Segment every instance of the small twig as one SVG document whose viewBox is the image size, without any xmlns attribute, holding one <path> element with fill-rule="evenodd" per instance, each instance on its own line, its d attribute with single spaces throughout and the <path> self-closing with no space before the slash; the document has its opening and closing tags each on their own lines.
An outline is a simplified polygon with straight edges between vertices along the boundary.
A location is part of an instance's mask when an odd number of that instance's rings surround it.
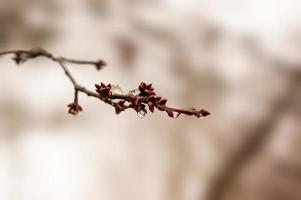
<svg viewBox="0 0 301 200">
<path fill-rule="evenodd" d="M 74 101 L 68 105 L 69 109 L 68 113 L 75 115 L 79 112 L 82 111 L 82 107 L 78 104 L 78 93 L 81 92 L 89 96 L 95 97 L 104 102 L 114 107 L 117 114 L 129 108 L 133 109 L 137 112 L 140 117 L 144 117 L 147 112 L 146 105 L 152 113 L 154 111 L 154 107 L 161 111 L 165 111 L 169 117 L 177 118 L 180 114 L 191 115 L 195 116 L 199 118 L 204 117 L 210 114 L 207 110 L 185 109 L 179 109 L 166 106 L 167 100 L 157 96 L 151 84 L 146 84 L 142 81 L 137 90 L 134 90 L 135 94 L 132 91 L 127 94 L 123 94 L 119 92 L 115 92 L 111 84 L 107 84 L 102 83 L 98 84 L 95 84 L 96 92 L 87 89 L 78 83 L 71 73 L 65 63 L 69 63 L 81 65 L 90 65 L 94 66 L 98 70 L 99 70 L 106 66 L 106 62 L 102 60 L 94 61 L 90 61 L 70 59 L 62 57 L 57 57 L 45 50 L 40 48 L 36 48 L 29 50 L 16 50 L 0 52 L 0 56 L 5 55 L 12 54 L 15 56 L 12 58 L 17 64 L 21 64 L 31 59 L 39 57 L 44 57 L 49 59 L 59 64 L 60 67 L 62 68 L 74 87 Z"/>
</svg>

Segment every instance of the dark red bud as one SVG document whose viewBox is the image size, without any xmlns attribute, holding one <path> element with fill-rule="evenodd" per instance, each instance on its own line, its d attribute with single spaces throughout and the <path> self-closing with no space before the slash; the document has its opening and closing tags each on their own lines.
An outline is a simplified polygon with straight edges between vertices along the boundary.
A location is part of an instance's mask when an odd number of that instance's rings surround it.
<svg viewBox="0 0 301 200">
<path fill-rule="evenodd" d="M 139 85 L 138 89 L 139 89 L 140 92 L 143 92 L 144 90 L 143 86 Z"/>
<path fill-rule="evenodd" d="M 149 102 L 147 103 L 150 111 L 153 112 L 154 112 L 154 104 L 151 102 Z"/>
<path fill-rule="evenodd" d="M 156 109 L 157 107 L 160 111 L 164 111 L 166 109 L 160 106 L 156 106 Z"/>
<path fill-rule="evenodd" d="M 95 86 L 98 90 L 99 89 L 102 87 L 98 84 L 95 84 Z"/>
<path fill-rule="evenodd" d="M 159 97 L 156 97 L 157 102 L 158 101 L 162 98 L 158 96 Z"/>
<path fill-rule="evenodd" d="M 146 88 L 149 89 L 153 88 L 152 87 L 152 84 L 146 84 Z"/>
<path fill-rule="evenodd" d="M 168 116 L 173 118 L 174 116 L 173 112 L 168 110 L 169 111 L 165 111 L 167 112 Z"/>
<path fill-rule="evenodd" d="M 147 85 L 143 82 L 141 82 L 140 86 L 145 87 Z"/>
<path fill-rule="evenodd" d="M 148 99 L 148 101 L 154 101 L 156 99 L 154 95 L 151 95 Z"/>
<path fill-rule="evenodd" d="M 134 101 L 138 98 L 135 96 L 129 96 L 129 97 L 131 101 Z"/>
<path fill-rule="evenodd" d="M 167 99 L 161 99 L 159 102 L 160 105 L 165 105 L 167 103 Z"/>
<path fill-rule="evenodd" d="M 203 116 L 207 116 L 210 115 L 210 112 L 209 112 L 205 110 L 200 110 L 200 112 Z"/>
<path fill-rule="evenodd" d="M 95 64 L 97 70 L 99 70 L 103 68 L 103 67 L 107 65 L 107 63 L 106 62 L 102 60 L 98 60 Z"/>
</svg>

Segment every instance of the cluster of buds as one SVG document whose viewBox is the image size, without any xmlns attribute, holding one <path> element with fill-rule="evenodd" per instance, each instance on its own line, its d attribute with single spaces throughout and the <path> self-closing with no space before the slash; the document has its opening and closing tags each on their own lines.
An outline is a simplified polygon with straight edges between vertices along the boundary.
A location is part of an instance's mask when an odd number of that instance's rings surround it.
<svg viewBox="0 0 301 200">
<path fill-rule="evenodd" d="M 176 118 L 182 114 L 195 116 L 199 118 L 204 117 L 210 114 L 208 111 L 204 110 L 188 109 L 189 110 L 183 109 L 179 109 L 166 106 L 167 100 L 157 95 L 154 88 L 153 88 L 152 84 L 147 84 L 142 81 L 138 88 L 139 93 L 135 94 L 129 93 L 126 95 L 116 95 L 112 93 L 112 88 L 111 84 L 107 84 L 107 85 L 103 83 L 99 84 L 95 84 L 96 91 L 99 95 L 99 98 L 108 102 L 115 107 L 116 115 L 127 109 L 132 108 L 137 112 L 139 117 L 144 117 L 147 112 L 147 107 L 150 112 L 154 112 L 155 108 L 161 111 L 166 112 L 169 117 Z"/>
<path fill-rule="evenodd" d="M 112 96 L 112 90 L 111 92 L 112 86 L 111 84 L 107 84 L 107 85 L 103 83 L 100 84 L 95 84 L 96 90 L 96 91 L 102 99 L 106 99 Z"/>
<path fill-rule="evenodd" d="M 101 70 L 103 67 L 107 65 L 107 63 L 103 60 L 99 60 L 94 63 L 96 64 L 94 64 L 97 70 Z"/>
<path fill-rule="evenodd" d="M 83 110 L 81 106 L 78 103 L 78 90 L 75 90 L 74 97 L 74 101 L 67 106 L 69 109 L 68 108 L 68 113 L 72 115 L 76 115 Z"/>
<path fill-rule="evenodd" d="M 125 104 L 127 102 L 123 100 L 121 100 L 119 101 L 118 102 L 113 104 L 113 105 L 115 109 L 116 114 L 118 114 L 122 112 L 123 111 L 129 107 Z"/>
<path fill-rule="evenodd" d="M 69 109 L 68 108 L 68 113 L 72 115 L 76 115 L 83 110 L 81 106 L 76 102 L 74 102 L 72 103 L 67 106 Z"/>
<path fill-rule="evenodd" d="M 21 64 L 25 62 L 29 59 L 32 59 L 40 56 L 51 57 L 52 57 L 52 54 L 43 49 L 39 48 L 34 48 L 28 51 L 22 51 L 22 50 L 14 52 L 14 57 L 12 58 L 15 62 L 17 65 Z"/>
<path fill-rule="evenodd" d="M 26 61 L 28 58 L 28 54 L 20 52 L 16 52 L 13 58 L 12 58 L 15 62 L 17 65 L 21 64 L 25 62 L 26 62 Z"/>
</svg>

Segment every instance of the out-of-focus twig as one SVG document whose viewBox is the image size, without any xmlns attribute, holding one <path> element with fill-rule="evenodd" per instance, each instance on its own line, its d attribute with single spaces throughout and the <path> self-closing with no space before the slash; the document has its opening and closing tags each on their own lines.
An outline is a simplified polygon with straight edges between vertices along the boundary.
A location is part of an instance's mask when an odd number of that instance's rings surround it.
<svg viewBox="0 0 301 200">
<path fill-rule="evenodd" d="M 245 138 L 243 142 L 242 141 L 238 150 L 227 159 L 224 165 L 220 167 L 220 172 L 215 175 L 215 178 L 209 188 L 209 190 L 205 199 L 208 200 L 222 200 L 228 188 L 230 188 L 237 175 L 243 167 L 246 162 L 263 146 L 270 137 L 273 132 L 272 130 L 275 126 L 281 117 L 286 108 L 290 103 L 294 101 L 295 96 L 301 87 L 301 74 L 300 70 L 295 71 L 288 71 L 288 87 L 286 91 L 271 107 L 268 113 L 264 119 L 253 129 L 250 130 L 248 134 L 246 134 L 250 137 Z"/>
</svg>

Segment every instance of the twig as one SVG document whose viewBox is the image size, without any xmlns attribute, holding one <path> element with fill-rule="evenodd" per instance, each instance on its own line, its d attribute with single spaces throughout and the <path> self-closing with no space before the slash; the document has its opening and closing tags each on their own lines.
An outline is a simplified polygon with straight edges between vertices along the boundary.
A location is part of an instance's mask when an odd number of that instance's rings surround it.
<svg viewBox="0 0 301 200">
<path fill-rule="evenodd" d="M 138 116 L 143 117 L 146 115 L 147 111 L 146 107 L 148 107 L 149 111 L 154 112 L 154 108 L 167 113 L 169 117 L 177 118 L 177 117 L 182 114 L 199 117 L 204 117 L 210 114 L 209 112 L 203 109 L 199 110 L 193 109 L 182 109 L 174 108 L 166 106 L 167 100 L 157 95 L 154 89 L 151 84 L 146 84 L 142 81 L 137 90 L 133 90 L 126 94 L 114 91 L 114 86 L 110 84 L 106 84 L 102 83 L 98 84 L 95 84 L 96 92 L 87 89 L 78 83 L 65 64 L 68 63 L 82 65 L 90 65 L 94 66 L 98 70 L 99 70 L 106 66 L 106 62 L 102 60 L 94 61 L 88 61 L 82 60 L 70 59 L 63 57 L 57 57 L 52 54 L 44 49 L 39 48 L 35 48 L 30 50 L 16 50 L 0 52 L 0 56 L 11 54 L 15 55 L 12 59 L 18 64 L 21 64 L 31 59 L 39 57 L 44 57 L 49 59 L 59 64 L 59 65 L 64 71 L 66 75 L 74 86 L 74 101 L 68 105 L 69 109 L 68 113 L 75 115 L 79 112 L 83 110 L 78 101 L 78 93 L 81 92 L 89 96 L 94 97 L 114 107 L 116 114 L 118 114 L 123 111 L 130 108 L 134 109 L 138 114 Z"/>
</svg>

